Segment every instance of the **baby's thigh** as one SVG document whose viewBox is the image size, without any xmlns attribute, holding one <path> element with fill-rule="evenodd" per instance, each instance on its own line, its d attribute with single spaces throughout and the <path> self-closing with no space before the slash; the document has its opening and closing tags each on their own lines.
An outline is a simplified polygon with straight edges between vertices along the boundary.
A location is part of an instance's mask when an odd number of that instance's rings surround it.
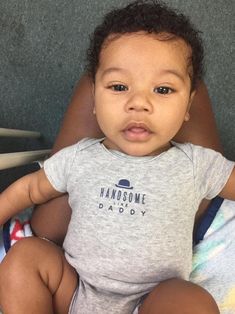
<svg viewBox="0 0 235 314">
<path fill-rule="evenodd" d="M 183 280 L 175 278 L 176 279 L 170 279 L 160 283 L 145 299 L 143 303 L 139 309 L 138 314 L 172 314 L 170 313 L 179 314 L 220 314 L 217 306 L 211 295 L 204 289 L 188 281 Z"/>
<path fill-rule="evenodd" d="M 25 300 L 25 304 L 30 304 L 33 309 L 36 302 L 45 307 L 52 303 L 56 313 L 67 313 L 72 297 L 77 285 L 77 276 L 75 271 L 67 262 L 61 249 L 52 243 L 42 239 L 34 237 L 30 237 L 18 241 L 9 251 L 0 266 L 0 298 L 4 305 L 8 307 L 9 301 L 12 305 L 12 299 L 16 304 L 20 301 Z M 9 288 L 4 290 L 4 286 Z"/>
</svg>

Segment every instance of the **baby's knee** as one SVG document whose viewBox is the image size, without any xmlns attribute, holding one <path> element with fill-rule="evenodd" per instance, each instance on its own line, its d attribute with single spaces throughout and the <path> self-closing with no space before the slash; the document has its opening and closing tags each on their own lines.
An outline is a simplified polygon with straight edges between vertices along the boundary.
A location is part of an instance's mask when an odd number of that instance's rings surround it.
<svg viewBox="0 0 235 314">
<path fill-rule="evenodd" d="M 63 270 L 70 270 L 61 249 L 55 245 L 47 241 L 34 237 L 33 237 L 20 240 L 11 248 L 0 265 L 0 305 L 6 313 L 25 313 L 25 304 L 30 305 L 29 309 L 29 313 L 35 313 L 35 310 L 30 310 L 40 306 L 40 310 L 36 311 L 38 313 L 45 313 L 43 309 L 47 308 L 49 314 L 52 304 L 52 300 L 57 291 L 66 278 L 71 278 L 70 273 Z M 66 307 L 66 312 L 68 308 L 70 299 L 60 294 L 61 299 L 59 304 L 61 304 Z M 18 310 L 19 302 L 21 305 L 19 312 Z M 65 305 L 62 304 L 66 301 Z M 72 295 L 73 290 L 70 294 Z"/>
<path fill-rule="evenodd" d="M 6 282 L 8 287 L 13 283 L 13 284 L 17 284 L 17 282 L 21 280 L 21 276 L 25 276 L 24 272 L 26 272 L 30 269 L 28 268 L 29 264 L 28 260 L 33 259 L 31 248 L 34 244 L 34 239 L 32 242 L 31 238 L 26 238 L 21 240 L 14 244 L 8 252 L 7 254 L 0 265 L 0 286 L 4 286 Z"/>
<path fill-rule="evenodd" d="M 204 289 L 190 282 L 175 278 L 175 279 L 166 280 L 158 285 L 149 295 L 142 304 L 139 314 L 153 314 L 168 313 L 181 314 L 182 312 L 190 314 L 219 314 L 219 310 L 217 305 L 212 296 Z"/>
<path fill-rule="evenodd" d="M 60 248 L 44 240 L 34 237 L 29 237 L 21 240 L 14 244 L 5 257 L 0 265 L 0 286 L 4 286 L 5 282 L 9 288 L 11 285 L 15 286 L 16 284 L 24 282 L 26 277 L 35 276 L 35 274 L 39 274 L 47 278 L 48 274 L 52 273 L 56 281 L 60 282 L 60 279 L 63 267 L 63 254 Z"/>
<path fill-rule="evenodd" d="M 29 241 L 22 239 L 12 246 L 3 260 L 0 264 L 0 304 L 2 305 L 6 298 L 6 294 L 13 295 L 16 290 L 21 292 L 21 284 L 25 279 L 27 275 L 28 269 L 25 262 L 27 254 L 28 245 Z"/>
</svg>

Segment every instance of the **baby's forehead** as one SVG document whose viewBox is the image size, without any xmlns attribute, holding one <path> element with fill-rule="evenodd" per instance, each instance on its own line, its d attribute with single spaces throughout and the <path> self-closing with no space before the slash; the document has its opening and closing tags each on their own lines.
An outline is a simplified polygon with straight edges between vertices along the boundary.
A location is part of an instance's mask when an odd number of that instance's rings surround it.
<svg viewBox="0 0 235 314">
<path fill-rule="evenodd" d="M 117 60 L 124 63 L 125 61 L 130 62 L 139 58 L 139 62 L 146 61 L 146 57 L 149 63 L 157 63 L 160 57 L 162 62 L 174 62 L 182 63 L 188 66 L 191 60 L 192 50 L 190 46 L 183 39 L 172 34 L 167 33 L 163 33 L 157 34 L 153 33 L 137 32 L 138 33 L 115 34 L 111 34 L 104 43 L 100 52 L 99 58 L 100 64 L 113 62 Z"/>
<path fill-rule="evenodd" d="M 125 49 L 126 45 L 131 44 L 131 45 L 135 42 L 139 42 L 143 49 L 148 46 L 153 46 L 155 41 L 160 47 L 168 45 L 173 49 L 179 48 L 184 56 L 188 57 L 192 55 L 192 49 L 189 43 L 187 43 L 184 39 L 173 34 L 164 32 L 162 33 L 147 33 L 142 31 L 138 32 L 119 34 L 114 33 L 108 36 L 103 43 L 100 52 L 100 56 L 102 56 L 102 52 L 106 50 L 110 45 L 115 47 L 114 49 L 118 48 L 119 49 Z M 137 53 L 141 51 L 136 51 Z"/>
</svg>

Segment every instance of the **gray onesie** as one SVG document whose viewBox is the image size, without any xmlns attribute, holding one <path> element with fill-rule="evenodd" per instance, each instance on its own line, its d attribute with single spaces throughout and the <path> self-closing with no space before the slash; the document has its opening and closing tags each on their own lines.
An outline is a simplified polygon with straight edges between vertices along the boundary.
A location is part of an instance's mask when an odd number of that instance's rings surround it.
<svg viewBox="0 0 235 314">
<path fill-rule="evenodd" d="M 56 190 L 69 193 L 69 202 L 72 209 L 72 217 L 64 243 L 65 256 L 68 261 L 77 271 L 79 275 L 79 286 L 74 296 L 70 309 L 70 313 L 90 314 L 130 314 L 146 295 L 150 291 L 161 281 L 174 277 L 182 278 L 188 280 L 192 265 L 192 233 L 195 213 L 201 200 L 205 198 L 211 199 L 221 191 L 229 177 L 234 166 L 233 162 L 226 160 L 222 155 L 211 150 L 190 144 L 180 144 L 172 142 L 172 147 L 158 156 L 138 157 L 129 156 L 120 152 L 108 150 L 102 145 L 102 140 L 92 139 L 85 139 L 59 152 L 45 162 L 44 167 L 46 175 Z"/>
</svg>

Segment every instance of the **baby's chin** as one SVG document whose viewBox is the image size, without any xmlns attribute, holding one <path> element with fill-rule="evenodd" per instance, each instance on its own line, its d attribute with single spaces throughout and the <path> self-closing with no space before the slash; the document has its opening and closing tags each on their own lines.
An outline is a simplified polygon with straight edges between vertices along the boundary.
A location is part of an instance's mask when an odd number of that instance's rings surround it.
<svg viewBox="0 0 235 314">
<path fill-rule="evenodd" d="M 135 157 L 139 157 L 156 156 L 169 149 L 170 148 L 170 144 L 168 143 L 159 147 L 157 147 L 148 141 L 147 142 L 141 141 L 137 142 L 129 141 L 121 141 L 117 143 L 115 143 L 106 138 L 103 143 L 108 149 L 113 150 L 119 151 L 125 154 Z"/>
<path fill-rule="evenodd" d="M 151 141 L 148 141 L 144 142 L 139 142 L 135 143 L 131 142 L 126 145 L 124 145 L 123 150 L 123 152 L 131 156 L 141 157 L 154 156 L 160 155 L 162 153 L 168 150 L 171 146 L 170 142 L 164 143 L 165 144 L 158 143 Z"/>
<path fill-rule="evenodd" d="M 132 144 L 128 145 L 129 146 L 118 150 L 130 156 L 137 157 L 141 157 L 156 156 L 167 150 L 169 148 L 161 148 L 157 149 L 155 148 L 151 148 L 141 147 L 145 145 Z"/>
</svg>

